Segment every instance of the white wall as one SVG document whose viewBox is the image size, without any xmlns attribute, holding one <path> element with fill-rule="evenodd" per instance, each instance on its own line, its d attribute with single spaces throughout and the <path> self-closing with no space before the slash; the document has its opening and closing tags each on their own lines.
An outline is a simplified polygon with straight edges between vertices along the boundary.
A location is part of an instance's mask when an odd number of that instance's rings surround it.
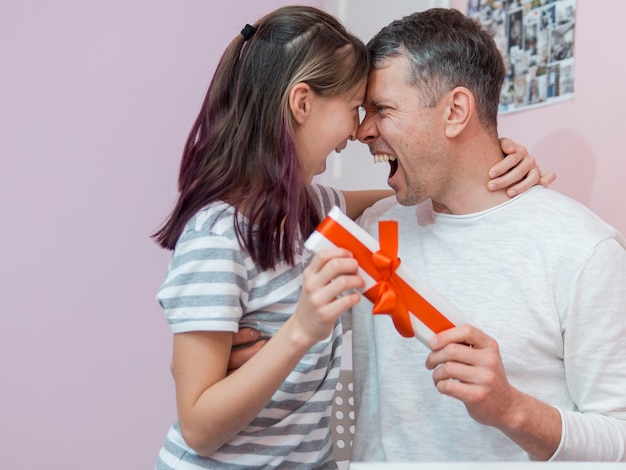
<svg viewBox="0 0 626 470">
<path fill-rule="evenodd" d="M 349 30 L 366 42 L 372 37 L 384 26 L 396 19 L 414 12 L 436 7 L 449 7 L 449 0 L 397 0 L 385 1 L 363 0 L 324 0 L 324 8 L 339 17 Z M 373 159 L 366 147 L 358 142 L 349 142 L 347 148 L 339 155 L 332 153 L 327 162 L 327 171 L 316 178 L 317 182 L 344 189 L 382 188 L 388 189 L 386 182 L 388 171 L 388 164 L 373 165 Z"/>
</svg>

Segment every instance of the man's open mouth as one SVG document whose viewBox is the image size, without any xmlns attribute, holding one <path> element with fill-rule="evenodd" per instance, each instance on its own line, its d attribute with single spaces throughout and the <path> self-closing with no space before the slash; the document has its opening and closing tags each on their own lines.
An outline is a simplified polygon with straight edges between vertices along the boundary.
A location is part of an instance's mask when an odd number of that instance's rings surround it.
<svg viewBox="0 0 626 470">
<path fill-rule="evenodd" d="M 374 157 L 374 163 L 388 162 L 390 166 L 389 178 L 393 177 L 396 172 L 398 168 L 398 163 L 396 157 L 386 154 L 375 154 Z"/>
</svg>

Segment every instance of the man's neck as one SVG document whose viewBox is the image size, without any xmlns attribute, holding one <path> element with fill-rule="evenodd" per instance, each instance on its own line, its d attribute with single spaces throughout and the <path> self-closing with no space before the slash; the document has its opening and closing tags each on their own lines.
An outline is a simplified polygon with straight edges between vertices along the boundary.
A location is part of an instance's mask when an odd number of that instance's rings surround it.
<svg viewBox="0 0 626 470">
<path fill-rule="evenodd" d="M 490 179 L 488 172 L 490 168 L 502 159 L 502 154 L 499 145 L 490 144 L 482 146 L 474 144 L 466 145 L 457 154 L 455 168 L 446 186 L 438 196 L 433 198 L 433 207 L 436 212 L 455 214 L 459 215 L 479 212 L 496 206 L 509 200 L 505 189 L 490 191 L 487 186 Z"/>
</svg>

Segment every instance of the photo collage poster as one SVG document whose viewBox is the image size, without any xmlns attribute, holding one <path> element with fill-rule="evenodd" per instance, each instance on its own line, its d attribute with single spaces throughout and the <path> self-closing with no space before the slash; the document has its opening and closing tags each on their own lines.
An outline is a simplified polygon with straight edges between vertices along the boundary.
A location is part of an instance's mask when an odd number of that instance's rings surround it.
<svg viewBox="0 0 626 470">
<path fill-rule="evenodd" d="M 506 75 L 500 98 L 499 114 L 504 114 L 572 99 L 574 95 L 574 43 L 576 0 L 469 0 L 468 9 L 468 16 L 477 19 L 493 37 L 504 58 L 506 69 Z"/>
</svg>

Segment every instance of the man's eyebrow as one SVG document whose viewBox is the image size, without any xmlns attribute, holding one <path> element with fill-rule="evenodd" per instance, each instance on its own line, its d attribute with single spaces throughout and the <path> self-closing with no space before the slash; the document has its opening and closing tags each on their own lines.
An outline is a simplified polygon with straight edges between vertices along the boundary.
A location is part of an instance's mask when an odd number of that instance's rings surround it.
<svg viewBox="0 0 626 470">
<path fill-rule="evenodd" d="M 375 106 L 379 104 L 380 102 L 379 98 L 366 96 L 364 101 L 364 105 Z"/>
<path fill-rule="evenodd" d="M 377 97 L 375 97 L 368 100 L 366 100 L 367 105 L 374 107 L 384 106 L 387 107 L 393 107 L 394 105 L 393 103 Z"/>
</svg>

